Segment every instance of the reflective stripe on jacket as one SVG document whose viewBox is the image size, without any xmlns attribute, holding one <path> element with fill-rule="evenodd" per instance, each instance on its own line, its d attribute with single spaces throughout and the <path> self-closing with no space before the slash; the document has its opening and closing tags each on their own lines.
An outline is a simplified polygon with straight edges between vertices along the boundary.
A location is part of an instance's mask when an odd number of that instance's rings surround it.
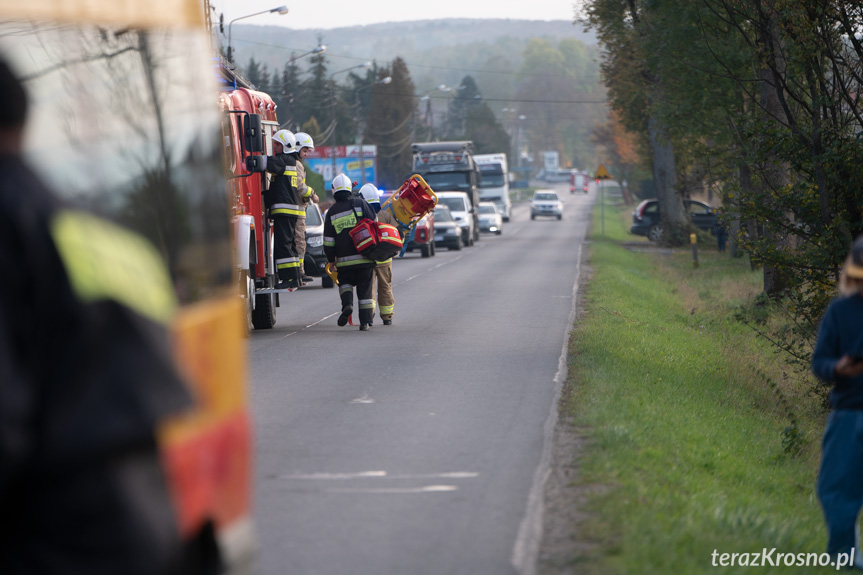
<svg viewBox="0 0 863 575">
<path fill-rule="evenodd" d="M 329 262 L 336 262 L 337 267 L 356 266 L 373 267 L 375 262 L 360 255 L 357 251 L 349 232 L 362 219 L 375 220 L 375 215 L 371 207 L 363 199 L 344 197 L 345 193 L 337 193 L 340 197 L 327 212 L 324 222 L 324 251 Z"/>
</svg>

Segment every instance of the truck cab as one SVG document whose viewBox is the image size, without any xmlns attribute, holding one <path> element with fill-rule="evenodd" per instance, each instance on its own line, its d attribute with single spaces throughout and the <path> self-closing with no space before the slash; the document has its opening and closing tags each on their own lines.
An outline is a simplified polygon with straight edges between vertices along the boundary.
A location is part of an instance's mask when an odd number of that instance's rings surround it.
<svg viewBox="0 0 863 575">
<path fill-rule="evenodd" d="M 472 153 L 473 145 L 471 141 L 451 141 L 447 142 L 414 143 L 412 147 L 413 155 L 413 173 L 419 174 L 437 194 L 441 192 L 462 192 L 466 194 L 470 203 L 469 217 L 473 222 L 473 241 L 479 241 L 478 204 L 480 200 L 480 191 L 481 175 Z"/>
</svg>

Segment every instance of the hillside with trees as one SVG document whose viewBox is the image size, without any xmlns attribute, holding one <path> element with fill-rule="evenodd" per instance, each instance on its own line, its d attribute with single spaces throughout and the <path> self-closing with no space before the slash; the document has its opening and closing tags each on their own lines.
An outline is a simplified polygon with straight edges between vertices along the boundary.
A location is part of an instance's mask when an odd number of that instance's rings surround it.
<svg viewBox="0 0 863 575">
<path fill-rule="evenodd" d="M 368 26 L 322 31 L 298 31 L 280 27 L 235 26 L 231 34 L 236 65 L 260 89 L 271 94 L 279 106 L 277 114 L 285 127 L 308 130 L 319 145 L 373 143 L 379 146 L 381 183 L 398 182 L 410 169 L 410 141 L 471 139 L 479 153 L 506 151 L 512 165 L 537 170 L 541 151 L 558 150 L 563 165 L 588 169 L 599 163 L 593 132 L 607 121 L 604 90 L 600 83 L 596 38 L 570 22 L 487 20 L 443 20 Z M 327 46 L 324 53 L 310 53 L 320 44 Z M 375 84 L 389 76 L 390 84 Z"/>
</svg>

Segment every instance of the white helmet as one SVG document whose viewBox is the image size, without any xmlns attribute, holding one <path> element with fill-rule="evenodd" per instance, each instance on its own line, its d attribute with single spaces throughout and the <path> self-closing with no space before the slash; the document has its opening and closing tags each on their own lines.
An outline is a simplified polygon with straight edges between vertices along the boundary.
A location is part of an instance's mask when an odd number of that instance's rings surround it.
<svg viewBox="0 0 863 575">
<path fill-rule="evenodd" d="M 375 185 L 371 183 L 367 183 L 362 186 L 359 191 L 360 194 L 365 200 L 368 204 L 380 203 L 379 192 Z"/>
<path fill-rule="evenodd" d="M 334 194 L 340 191 L 346 191 L 350 192 L 352 189 L 352 183 L 349 177 L 344 174 L 339 174 L 332 180 L 332 191 Z"/>
<path fill-rule="evenodd" d="M 295 134 L 296 146 L 298 151 L 303 148 L 307 148 L 314 149 L 314 144 L 313 140 L 310 135 L 304 132 L 299 132 Z"/>
<path fill-rule="evenodd" d="M 283 153 L 287 154 L 296 152 L 296 140 L 294 134 L 288 130 L 279 130 L 273 134 L 273 140 L 282 144 L 283 148 Z"/>
</svg>

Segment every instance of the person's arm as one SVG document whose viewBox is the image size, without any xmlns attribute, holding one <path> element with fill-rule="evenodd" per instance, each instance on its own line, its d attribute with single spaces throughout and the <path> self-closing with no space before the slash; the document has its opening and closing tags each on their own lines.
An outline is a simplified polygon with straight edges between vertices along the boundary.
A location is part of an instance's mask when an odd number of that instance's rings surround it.
<svg viewBox="0 0 863 575">
<path fill-rule="evenodd" d="M 827 383 L 833 383 L 836 378 L 836 366 L 840 359 L 838 347 L 838 339 L 837 326 L 832 312 L 834 307 L 830 305 L 827 310 L 822 320 L 815 349 L 813 353 L 811 365 L 812 371 L 818 378 Z"/>
<path fill-rule="evenodd" d="M 330 217 L 332 209 L 331 207 L 324 219 L 324 225 L 323 242 L 325 255 L 328 262 L 332 263 L 336 261 L 335 246 L 335 239 L 336 233 Z"/>
<path fill-rule="evenodd" d="M 265 167 L 266 171 L 275 174 L 283 174 L 287 166 L 285 158 L 286 154 L 280 154 L 275 156 L 264 156 Z"/>
</svg>

